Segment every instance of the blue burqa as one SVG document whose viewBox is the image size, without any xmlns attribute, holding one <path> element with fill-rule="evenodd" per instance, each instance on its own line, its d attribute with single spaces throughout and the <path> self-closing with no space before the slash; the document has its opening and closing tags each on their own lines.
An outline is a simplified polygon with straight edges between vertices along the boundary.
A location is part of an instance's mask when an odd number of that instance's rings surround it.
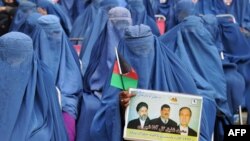
<svg viewBox="0 0 250 141">
<path fill-rule="evenodd" d="M 45 0 L 40 0 L 39 2 L 38 0 L 37 7 L 39 7 L 44 9 L 48 12 L 46 13 L 49 14 L 56 15 L 60 20 L 61 25 L 63 28 L 66 34 L 69 36 L 71 32 L 72 26 L 72 24 L 69 17 L 68 13 L 67 13 L 64 11 L 62 9 L 58 4 L 50 2 L 51 1 Z"/>
<path fill-rule="evenodd" d="M 223 68 L 227 82 L 227 95 L 230 108 L 231 112 L 235 115 L 238 109 L 238 105 L 239 106 L 245 103 L 243 101 L 245 86 L 245 82 L 243 77 L 237 70 L 237 66 L 236 62 L 231 62 L 229 61 L 233 59 L 232 53 L 236 57 L 240 55 L 246 55 L 250 53 L 245 50 L 245 52 L 243 48 L 246 48 L 247 42 L 243 40 L 239 40 L 243 35 L 239 33 L 240 31 L 235 26 L 235 24 L 227 22 L 226 21 L 223 25 L 221 22 L 220 27 L 217 18 L 213 15 L 208 14 L 201 17 L 203 19 L 205 27 L 206 27 L 213 37 L 216 43 L 216 46 L 218 50 L 218 53 L 223 53 L 221 57 L 222 58 Z M 238 48 L 234 48 L 236 47 L 231 44 L 234 43 L 238 45 Z M 234 33 L 234 36 L 229 36 L 231 35 L 227 33 Z"/>
<path fill-rule="evenodd" d="M 94 116 L 99 109 L 101 105 L 102 94 L 103 92 L 103 87 L 104 87 L 109 75 L 106 74 L 112 70 L 113 62 L 115 55 L 115 47 L 117 47 L 120 39 L 123 35 L 125 28 L 132 24 L 131 20 L 131 16 L 129 12 L 126 8 L 120 7 L 114 7 L 109 12 L 109 20 L 104 29 L 98 38 L 99 39 L 94 46 L 91 54 L 90 61 L 85 74 L 83 78 L 84 86 L 84 92 L 82 96 L 80 114 L 77 123 L 77 134 L 76 141 L 82 141 L 86 140 L 91 141 L 97 140 L 97 138 L 90 133 L 90 130 Z"/>
<path fill-rule="evenodd" d="M 184 18 L 181 23 L 161 37 L 160 36 L 161 41 L 177 55 L 184 62 L 186 66 L 190 71 L 198 89 L 199 94 L 211 101 L 208 105 L 204 106 L 204 110 L 210 113 L 207 112 L 203 115 L 206 116 L 208 121 L 205 125 L 209 129 L 208 131 L 203 127 L 200 129 L 206 132 L 206 136 L 200 136 L 207 140 L 211 140 L 211 136 L 213 132 L 214 128 L 215 119 L 216 115 L 215 102 L 219 112 L 222 112 L 225 116 L 230 118 L 232 116 L 227 102 L 226 87 L 226 81 L 225 79 L 221 61 L 215 41 L 213 37 L 203 25 L 203 21 L 200 17 L 194 16 L 188 16 L 188 9 L 184 9 L 178 8 L 179 6 L 184 8 L 188 8 L 186 2 L 188 0 L 180 0 L 177 4 L 177 9 L 176 16 L 179 22 Z M 189 10 L 194 11 L 190 7 Z M 183 4 L 187 6 L 181 6 Z M 184 12 L 187 11 L 187 13 Z"/>
<path fill-rule="evenodd" d="M 83 38 L 82 46 L 79 57 L 82 62 L 82 75 L 84 75 L 89 62 L 91 51 L 96 41 L 98 41 L 98 38 L 103 30 L 108 20 L 108 10 L 118 5 L 118 2 L 115 0 L 93 0 L 91 4 L 87 7 L 84 13 L 78 17 L 74 24 L 72 31 L 71 37 L 78 38 Z"/>
<path fill-rule="evenodd" d="M 155 14 L 153 9 L 152 4 L 150 0 L 143 0 L 144 5 L 147 12 L 147 16 L 148 15 L 153 19 L 155 19 Z"/>
<path fill-rule="evenodd" d="M 85 9 L 88 4 L 89 3 L 85 0 L 59 0 L 58 3 L 62 7 L 65 12 L 66 10 L 66 13 L 68 13 L 70 20 L 71 18 L 72 24 L 78 16 L 82 13 L 83 13 Z"/>
<path fill-rule="evenodd" d="M 130 26 L 125 32 L 125 36 L 122 42 L 119 44 L 118 49 L 119 52 L 130 65 L 134 68 L 137 73 L 139 77 L 138 82 L 138 88 L 156 90 L 188 93 L 196 95 L 198 93 L 194 82 L 189 72 L 186 68 L 180 61 L 171 51 L 166 49 L 158 40 L 152 33 L 150 27 L 144 25 Z M 121 90 L 110 86 L 110 82 L 112 71 L 111 69 L 108 73 L 109 77 L 104 86 L 101 100 L 101 104 L 100 108 L 95 115 L 93 122 L 90 129 L 90 135 L 95 137 L 95 141 L 101 140 L 104 141 L 122 141 L 122 126 L 121 119 L 122 117 L 120 112 L 119 94 Z M 203 133 L 208 132 L 207 121 L 206 116 L 203 116 L 202 121 Z M 208 99 L 204 99 L 204 106 L 211 106 L 213 102 Z M 113 64 L 115 60 L 114 58 Z"/>
<path fill-rule="evenodd" d="M 33 31 L 34 29 L 35 31 L 35 28 L 37 21 L 42 15 L 40 13 L 34 12 L 36 13 L 31 13 L 26 19 L 23 27 L 24 27 L 22 32 L 30 36 L 31 36 L 31 35 Z"/>
<path fill-rule="evenodd" d="M 218 49 L 218 53 L 222 54 L 221 58 L 227 86 L 227 100 L 229 104 L 229 108 L 232 114 L 237 114 L 239 106 L 243 106 L 244 102 L 245 81 L 243 77 L 238 71 L 238 69 L 237 64 L 230 61 L 232 58 L 232 51 L 229 47 L 233 45 L 222 44 L 221 37 L 224 38 L 228 36 L 229 35 L 223 36 L 219 31 L 220 28 L 223 28 L 223 26 L 219 26 L 217 19 L 214 15 L 205 15 L 201 17 L 203 19 L 204 23 L 205 26 L 214 38 Z M 223 140 L 224 136 L 224 128 L 223 126 L 231 124 L 233 124 L 233 122 L 229 122 L 222 116 L 218 116 L 216 120 L 216 126 L 214 134 L 214 140 L 219 140 L 217 141 Z M 232 31 L 238 31 L 239 33 L 239 30 L 234 30 L 233 26 L 229 26 L 230 24 L 224 28 L 225 33 L 230 33 L 231 30 Z M 236 39 L 240 38 L 235 36 L 231 38 L 237 40 L 232 40 L 235 44 L 244 46 L 242 40 L 238 40 Z M 237 35 L 237 32 L 232 32 L 231 33 L 236 33 L 233 35 Z M 228 39 L 224 40 L 222 41 L 224 42 L 228 40 Z M 240 48 L 238 48 L 240 54 Z"/>
<path fill-rule="evenodd" d="M 62 8 L 64 11 L 64 12 L 68 13 L 69 17 L 71 20 L 71 22 L 73 22 L 73 18 L 75 14 L 74 12 L 76 11 L 73 11 L 77 9 L 74 7 L 74 2 L 75 4 L 76 0 L 59 0 L 58 3 Z M 83 5 L 83 2 L 82 3 Z"/>
<path fill-rule="evenodd" d="M 127 0 L 127 4 L 126 8 L 128 8 L 131 13 L 133 24 L 134 25 L 144 24 L 150 26 L 150 28 L 151 28 L 154 35 L 158 36 L 160 35 L 159 30 L 156 24 L 155 18 L 153 18 L 150 16 L 148 14 L 144 5 L 143 0 Z"/>
<path fill-rule="evenodd" d="M 223 14 L 231 14 L 235 17 L 236 21 L 240 26 L 249 30 L 250 30 L 250 19 L 249 15 L 250 9 L 249 4 L 249 0 L 232 0 L 232 2 L 230 5 L 226 5 L 223 0 L 199 0 L 198 3 L 199 10 L 198 11 L 202 14 L 212 14 L 216 15 Z"/>
<path fill-rule="evenodd" d="M 56 91 L 51 74 L 47 66 L 38 60 L 34 54 L 32 42 L 31 38 L 22 33 L 16 32 L 10 32 L 0 37 L 0 66 L 1 74 L 0 79 L 1 83 L 0 88 L 1 92 L 0 97 L 0 107 L 1 111 L 0 116 L 0 138 L 4 141 L 47 141 L 51 140 L 56 141 L 67 141 L 68 139 L 64 125 L 61 112 L 59 105 Z"/>
<path fill-rule="evenodd" d="M 55 85 L 59 88 L 62 98 L 62 111 L 69 113 L 72 117 L 77 118 L 77 111 L 78 96 L 82 89 L 83 84 L 82 83 L 82 79 L 80 71 L 78 59 L 75 57 L 77 56 L 70 43 L 60 24 L 59 20 L 56 16 L 52 15 L 44 15 L 38 19 L 38 24 L 36 28 L 32 34 L 32 38 L 34 41 L 34 48 L 37 53 L 39 58 L 50 68 L 52 72 Z"/>
<path fill-rule="evenodd" d="M 16 31 L 23 32 L 24 28 L 24 24 L 27 17 L 32 13 L 36 12 L 36 4 L 32 2 L 28 1 L 21 1 L 19 5 L 16 13 L 13 20 L 12 21 L 9 31 Z"/>
<path fill-rule="evenodd" d="M 165 26 L 166 31 L 172 28 L 176 25 L 174 16 L 174 12 L 175 0 L 167 0 L 166 3 L 160 3 L 159 0 L 155 0 L 153 1 L 152 2 L 152 6 L 154 10 L 154 13 L 156 14 L 163 15 L 166 19 L 165 24 L 166 28 Z"/>
<path fill-rule="evenodd" d="M 229 62 L 237 65 L 237 70 L 244 78 L 245 83 L 245 87 L 244 96 L 245 102 L 242 102 L 243 107 L 245 107 L 245 105 L 249 112 L 250 106 L 248 101 L 250 97 L 249 93 L 250 91 L 250 76 L 248 72 L 249 72 L 250 66 L 250 47 L 249 43 L 240 31 L 239 28 L 240 28 L 238 24 L 235 24 L 231 22 L 229 22 L 225 19 L 220 19 L 219 21 L 220 25 L 222 40 L 222 41 L 224 45 L 224 50 L 229 56 Z M 248 125 L 250 122 L 250 116 L 248 116 Z M 233 46 L 232 44 L 237 44 L 237 46 Z"/>
<path fill-rule="evenodd" d="M 83 46 L 86 46 L 89 41 L 90 38 L 87 36 L 91 35 L 91 31 L 94 30 L 94 32 L 98 37 L 104 26 L 107 23 L 102 21 L 103 20 L 102 15 L 103 17 L 102 12 L 107 13 L 107 10 L 103 11 L 101 7 L 112 7 L 118 5 L 118 2 L 117 2 L 113 0 L 89 0 L 88 2 L 84 2 L 89 4 L 88 5 L 84 11 L 84 12 L 80 14 L 74 22 L 70 37 L 73 38 L 84 38 Z M 94 24 L 99 24 L 95 27 L 98 29 L 93 28 L 94 27 Z M 107 17 L 104 19 L 107 20 Z M 101 11 L 101 12 L 98 11 L 102 10 Z"/>
<path fill-rule="evenodd" d="M 185 9 L 177 8 L 176 15 L 179 22 L 183 18 L 182 23 L 172 30 L 161 37 L 161 40 L 179 56 L 191 70 L 195 79 L 196 79 L 197 85 L 205 85 L 200 88 L 205 90 L 204 94 L 212 99 L 215 99 L 217 103 L 220 110 L 227 115 L 231 115 L 228 112 L 228 108 L 226 100 L 226 89 L 225 80 L 220 57 L 213 37 L 204 26 L 201 18 L 196 16 L 189 16 L 188 13 L 193 13 L 186 10 L 191 7 L 187 7 L 187 0 L 181 0 L 177 3 L 177 7 L 181 7 Z M 188 17 L 185 18 L 185 14 Z M 185 6 L 181 6 L 184 4 Z M 187 11 L 187 13 L 184 12 Z"/>
</svg>

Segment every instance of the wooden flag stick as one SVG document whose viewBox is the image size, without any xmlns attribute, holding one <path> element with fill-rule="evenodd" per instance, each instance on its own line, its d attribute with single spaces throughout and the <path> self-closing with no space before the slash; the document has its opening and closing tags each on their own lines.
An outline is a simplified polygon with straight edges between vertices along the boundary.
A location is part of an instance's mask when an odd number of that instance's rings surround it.
<svg viewBox="0 0 250 141">
<path fill-rule="evenodd" d="M 115 47 L 115 51 L 118 64 L 119 71 L 122 85 L 122 89 L 125 90 L 124 82 L 123 81 L 122 72 L 120 64 L 120 62 L 118 54 L 117 47 Z"/>
</svg>

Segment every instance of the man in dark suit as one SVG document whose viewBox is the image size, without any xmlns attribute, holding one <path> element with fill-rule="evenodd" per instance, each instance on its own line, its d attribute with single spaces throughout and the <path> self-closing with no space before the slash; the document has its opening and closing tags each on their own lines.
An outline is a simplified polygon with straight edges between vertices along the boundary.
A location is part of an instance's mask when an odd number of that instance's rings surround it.
<svg viewBox="0 0 250 141">
<path fill-rule="evenodd" d="M 189 123 L 192 115 L 192 112 L 190 108 L 188 107 L 182 107 L 182 109 L 181 107 L 179 111 L 180 125 L 178 126 L 178 130 L 181 135 L 196 136 L 197 136 L 197 132 L 188 126 Z"/>
<path fill-rule="evenodd" d="M 161 116 L 157 118 L 150 121 L 151 129 L 153 131 L 165 132 L 170 133 L 175 133 L 175 131 L 177 127 L 177 123 L 171 119 L 169 118 L 170 112 L 170 106 L 167 104 L 165 104 L 161 106 L 161 112 L 160 110 Z"/>
<path fill-rule="evenodd" d="M 150 120 L 148 116 L 148 106 L 145 102 L 141 102 L 137 105 L 136 109 L 139 116 L 139 118 L 129 121 L 127 128 L 138 129 L 148 130 L 149 126 L 148 127 Z"/>
</svg>

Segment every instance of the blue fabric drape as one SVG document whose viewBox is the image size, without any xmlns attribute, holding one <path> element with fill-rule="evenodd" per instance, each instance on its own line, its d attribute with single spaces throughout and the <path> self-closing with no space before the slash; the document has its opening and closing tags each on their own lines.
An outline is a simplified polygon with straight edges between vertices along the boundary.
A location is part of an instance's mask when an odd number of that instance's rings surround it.
<svg viewBox="0 0 250 141">
<path fill-rule="evenodd" d="M 105 0 L 107 1 L 99 0 L 91 0 L 87 2 L 84 3 L 88 3 L 88 5 L 84 11 L 84 12 L 80 14 L 74 22 L 72 30 L 70 37 L 77 38 L 84 38 L 83 46 L 86 46 L 89 41 L 89 39 L 93 39 L 88 37 L 91 33 L 90 32 L 92 29 L 95 30 L 93 23 L 96 23 L 101 24 L 95 28 L 98 28 L 100 31 L 97 30 L 96 36 L 99 36 L 100 32 L 102 31 L 103 27 L 105 24 L 105 22 L 102 22 L 102 23 L 98 20 L 102 17 L 101 13 L 104 12 L 101 10 L 102 12 L 97 12 L 101 9 L 103 9 L 100 7 L 112 7 L 118 5 L 118 4 L 116 1 L 116 0 L 112 2 L 112 0 Z M 105 11 L 106 13 L 108 12 L 106 11 Z M 96 21 L 97 19 L 97 23 Z"/>
<path fill-rule="evenodd" d="M 89 62 L 91 51 L 94 45 L 104 28 L 106 23 L 108 20 L 108 10 L 118 5 L 118 2 L 115 0 L 103 0 L 99 1 L 97 0 L 93 0 L 91 4 L 87 7 L 84 13 L 78 17 L 74 24 L 72 32 L 71 37 L 78 38 L 83 38 L 82 49 L 81 49 L 79 57 L 82 62 L 82 75 L 84 75 Z"/>
<path fill-rule="evenodd" d="M 53 74 L 54 81 L 56 86 L 60 89 L 62 98 L 62 110 L 67 112 L 75 118 L 76 118 L 77 114 L 77 105 L 79 97 L 78 96 L 82 89 L 82 79 L 79 66 L 79 62 L 75 51 L 69 41 L 60 24 L 59 20 L 56 16 L 52 15 L 44 15 L 38 19 L 38 24 L 35 31 L 31 34 L 34 41 L 34 48 L 37 53 L 39 58 L 50 68 Z"/>
<path fill-rule="evenodd" d="M 232 54 L 236 57 L 240 55 L 247 56 L 245 55 L 250 54 L 242 48 L 246 49 L 247 43 L 245 40 L 240 40 L 240 38 L 244 39 L 242 34 L 238 32 L 240 32 L 235 24 L 228 22 L 220 23 L 220 27 L 217 18 L 213 15 L 208 15 L 210 14 L 200 17 L 204 20 L 204 24 L 215 40 L 216 44 L 216 46 L 218 49 L 218 53 L 222 53 L 223 51 L 224 56 L 222 56 L 223 69 L 224 71 L 227 84 L 227 95 L 230 108 L 231 112 L 235 114 L 238 110 L 238 106 L 244 104 L 243 100 L 243 96 L 245 88 L 245 84 L 244 79 L 241 74 L 237 71 L 238 68 L 236 63 L 234 62 L 230 62 L 231 58 L 233 57 Z M 237 49 L 237 50 L 232 47 L 232 42 L 233 42 L 240 46 Z M 234 33 L 234 36 L 233 36 L 227 33 Z"/>
<path fill-rule="evenodd" d="M 224 50 L 227 54 L 229 57 L 229 62 L 237 65 L 237 71 L 244 77 L 245 85 L 244 84 L 245 88 L 244 95 L 245 101 L 244 99 L 241 105 L 244 106 L 242 107 L 246 106 L 248 110 L 248 112 L 250 108 L 248 104 L 249 93 L 250 89 L 250 76 L 248 72 L 250 68 L 250 50 L 249 41 L 247 41 L 247 40 L 240 31 L 240 28 L 238 24 L 235 24 L 231 22 L 228 22 L 227 19 L 220 19 L 219 22 L 221 31 L 222 41 L 224 45 Z M 237 46 L 233 46 L 232 43 L 237 44 Z M 250 123 L 249 120 L 248 118 L 248 123 Z M 235 99 L 238 101 L 240 100 Z"/>
<path fill-rule="evenodd" d="M 218 18 L 222 41 L 222 42 L 224 46 L 224 52 L 228 54 L 232 55 L 237 58 L 240 57 L 250 57 L 250 46 L 247 40 L 244 36 L 240 31 L 240 29 L 239 25 L 229 21 L 228 20 L 227 18 Z M 238 45 L 236 46 L 232 45 L 232 43 L 236 43 Z"/>
<path fill-rule="evenodd" d="M 152 5 L 153 4 L 149 1 L 151 0 L 143 0 L 144 5 L 147 12 L 147 16 L 148 15 L 153 19 L 155 19 L 155 15 Z"/>
<path fill-rule="evenodd" d="M 75 0 L 69 0 L 71 1 L 67 0 L 59 0 L 58 3 L 67 14 L 68 12 L 69 17 L 71 20 L 72 23 L 73 21 L 74 12 L 73 14 L 74 11 L 72 11 L 76 9 L 74 9 L 75 7 L 74 6 Z"/>
<path fill-rule="evenodd" d="M 198 1 L 199 13 L 204 14 L 212 14 L 216 15 L 221 14 L 231 14 L 235 17 L 236 21 L 240 26 L 249 30 L 250 30 L 250 26 L 249 21 L 250 23 L 249 11 L 250 13 L 249 1 L 247 0 L 232 0 L 232 1 L 231 5 L 227 5 L 222 1 L 224 0 L 200 0 Z"/>
<path fill-rule="evenodd" d="M 23 30 L 22 32 L 30 36 L 30 38 L 33 31 L 35 28 L 37 21 L 42 15 L 40 13 L 34 12 L 36 13 L 31 13 L 27 18 L 25 21 Z"/>
<path fill-rule="evenodd" d="M 60 20 L 60 22 L 66 34 L 69 36 L 71 32 L 72 28 L 72 24 L 69 17 L 68 13 L 67 13 L 64 11 L 62 9 L 58 4 L 50 2 L 51 1 L 45 0 L 40 0 L 42 1 L 38 1 L 37 6 L 38 7 L 40 7 L 46 10 L 48 15 L 49 14 L 56 15 Z"/>
<path fill-rule="evenodd" d="M 36 4 L 32 2 L 28 1 L 21 1 L 19 5 L 16 13 L 13 20 L 12 21 L 9 31 L 16 31 L 23 32 L 24 28 L 24 24 L 26 19 L 30 14 L 35 12 L 36 10 Z"/>
<path fill-rule="evenodd" d="M 16 32 L 10 32 L 0 37 L 0 66 L 2 75 L 0 77 L 1 84 L 0 88 L 1 92 L 0 97 L 0 106 L 1 110 L 0 117 L 0 134 L 1 140 L 12 141 L 28 141 L 48 140 L 61 141 L 67 141 L 68 139 L 62 117 L 55 88 L 51 74 L 47 66 L 45 66 L 42 62 L 38 61 L 34 54 L 32 42 L 31 38 L 22 33 Z"/>
<path fill-rule="evenodd" d="M 131 13 L 133 25 L 145 24 L 146 25 L 150 26 L 150 28 L 152 29 L 153 35 L 154 33 L 157 37 L 158 36 L 160 35 L 159 30 L 156 24 L 155 19 L 155 18 L 150 17 L 147 12 L 143 2 L 145 1 L 141 0 L 127 0 L 127 4 L 126 8 L 129 9 L 129 10 Z"/>
<path fill-rule="evenodd" d="M 195 15 L 196 14 L 195 11 L 195 3 L 194 3 L 190 0 L 179 0 L 176 4 L 174 9 L 175 15 L 175 23 L 177 24 L 181 22 L 182 22 L 182 20 L 186 17 L 191 15 Z"/>
<path fill-rule="evenodd" d="M 159 14 L 165 16 L 166 19 L 165 23 L 166 27 L 166 31 L 172 28 L 176 25 L 175 21 L 174 12 L 175 3 L 177 3 L 173 0 L 167 0 L 166 3 L 161 3 L 157 0 L 158 1 L 152 1 L 152 6 L 154 10 L 155 14 Z"/>
</svg>

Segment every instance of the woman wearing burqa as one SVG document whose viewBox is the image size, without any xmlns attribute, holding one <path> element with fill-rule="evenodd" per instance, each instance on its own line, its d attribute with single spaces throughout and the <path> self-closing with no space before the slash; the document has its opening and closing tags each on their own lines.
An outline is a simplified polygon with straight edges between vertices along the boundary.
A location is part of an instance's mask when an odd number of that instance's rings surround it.
<svg viewBox="0 0 250 141">
<path fill-rule="evenodd" d="M 83 85 L 82 80 L 79 61 L 75 51 L 69 41 L 62 27 L 58 18 L 54 15 L 45 15 L 40 17 L 37 21 L 36 27 L 31 36 L 34 41 L 34 48 L 40 60 L 44 62 L 49 68 L 52 72 L 53 80 L 54 80 L 54 84 L 60 92 L 62 108 L 62 110 L 69 133 L 74 132 L 75 122 L 76 117 L 77 119 L 78 113 L 78 105 L 79 95 L 81 94 Z"/>
<path fill-rule="evenodd" d="M 98 38 L 98 40 L 93 47 L 89 61 L 89 64 L 86 69 L 86 72 L 83 77 L 83 95 L 81 96 L 80 109 L 79 116 L 77 120 L 77 128 L 76 141 L 83 141 L 87 140 L 89 141 L 104 140 L 106 139 L 101 139 L 92 134 L 91 129 L 96 112 L 98 112 L 100 108 L 103 94 L 104 87 L 109 76 L 106 74 L 112 70 L 113 59 L 115 58 L 115 47 L 117 47 L 120 40 L 123 37 L 125 28 L 132 24 L 131 16 L 129 11 L 125 8 L 121 7 L 113 7 L 109 12 L 108 17 L 108 21 L 105 25 L 105 27 Z M 96 128 L 98 128 L 102 125 L 97 125 Z"/>
<path fill-rule="evenodd" d="M 202 121 L 201 134 L 201 139 L 207 140 L 211 140 L 212 135 L 214 128 L 216 113 L 218 110 L 218 115 L 222 115 L 232 120 L 232 115 L 229 109 L 227 98 L 226 89 L 226 81 L 223 70 L 222 64 L 214 38 L 204 26 L 201 18 L 197 16 L 194 16 L 195 12 L 195 7 L 194 3 L 190 0 L 180 0 L 176 6 L 176 18 L 179 24 L 159 39 L 180 58 L 184 62 L 186 66 L 190 71 L 198 89 L 200 95 L 201 95 L 209 101 L 204 107 L 204 111 L 209 111 L 211 112 L 206 112 L 202 115 L 207 117 L 207 121 L 205 122 Z"/>
<path fill-rule="evenodd" d="M 6 141 L 47 141 L 51 140 L 56 141 L 67 141 L 68 139 L 63 120 L 61 111 L 58 100 L 57 94 L 51 73 L 49 69 L 45 64 L 38 60 L 33 50 L 33 44 L 31 38 L 24 34 L 19 32 L 10 32 L 0 37 L 0 68 L 1 72 L 0 79 L 0 92 L 1 90 L 0 99 L 0 107 L 1 111 L 0 116 L 0 136 L 1 140 Z"/>
<path fill-rule="evenodd" d="M 125 33 L 124 39 L 121 42 L 118 47 L 118 51 L 123 58 L 133 67 L 136 72 L 138 76 L 138 88 L 165 91 L 187 93 L 196 95 L 198 93 L 194 82 L 189 72 L 186 68 L 174 54 L 170 50 L 166 50 L 163 44 L 161 44 L 157 38 L 153 35 L 149 26 L 143 25 L 137 25 L 133 26 L 129 26 Z M 90 129 L 90 133 L 96 140 L 109 141 L 118 141 L 122 140 L 122 132 L 123 128 L 122 123 L 123 115 L 120 109 L 120 101 L 119 96 L 122 90 L 114 87 L 110 85 L 112 70 L 110 70 L 108 74 L 108 78 L 103 89 L 100 108 L 95 115 L 94 119 Z M 113 65 L 115 61 L 115 58 L 113 58 Z"/>
</svg>

